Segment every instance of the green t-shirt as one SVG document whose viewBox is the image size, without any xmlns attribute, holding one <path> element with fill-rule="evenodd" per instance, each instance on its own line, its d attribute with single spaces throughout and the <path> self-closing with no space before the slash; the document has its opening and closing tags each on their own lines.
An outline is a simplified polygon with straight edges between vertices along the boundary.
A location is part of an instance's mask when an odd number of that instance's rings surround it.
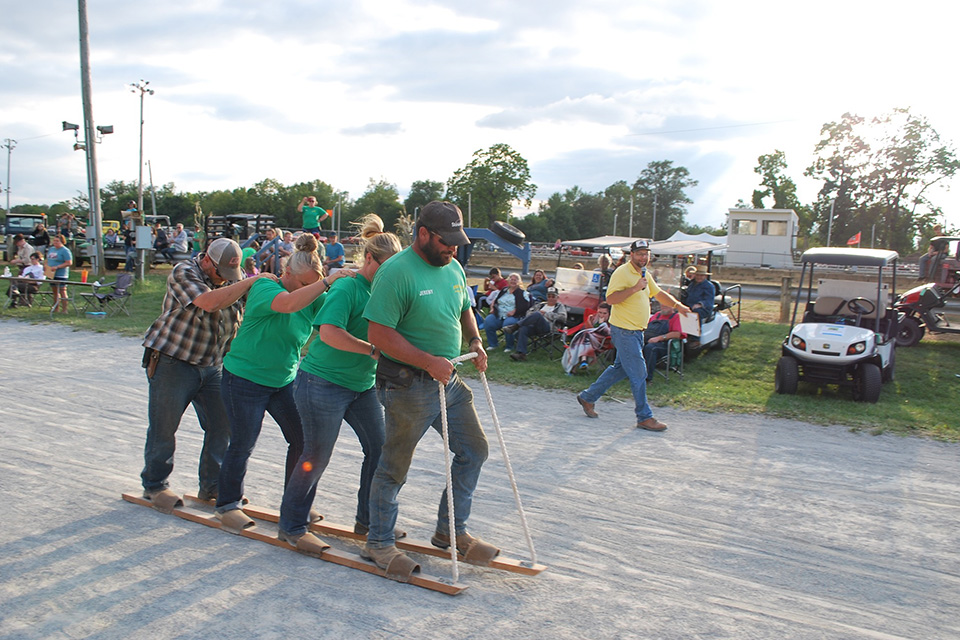
<svg viewBox="0 0 960 640">
<path fill-rule="evenodd" d="M 310 206 L 306 205 L 302 207 L 302 214 L 303 230 L 319 228 L 319 219 L 325 212 L 325 210 L 318 206 Z"/>
<path fill-rule="evenodd" d="M 343 351 L 328 345 L 319 339 L 312 342 L 308 353 L 299 366 L 302 370 L 358 393 L 373 388 L 375 381 L 376 361 L 367 354 Z M 316 327 L 325 324 L 339 327 L 358 339 L 366 341 L 368 324 L 362 315 L 370 297 L 371 283 L 360 274 L 353 278 L 342 278 L 335 281 L 329 292 L 323 296 L 324 300 L 312 323 Z"/>
<path fill-rule="evenodd" d="M 388 260 L 378 269 L 364 316 L 367 320 L 395 329 L 414 346 L 433 355 L 451 359 L 460 355 L 462 342 L 460 319 L 462 312 L 471 307 L 463 268 L 455 260 L 443 267 L 436 267 L 429 264 L 408 247 Z"/>
<path fill-rule="evenodd" d="M 272 310 L 271 305 L 275 297 L 285 290 L 281 283 L 260 277 L 252 286 L 248 294 L 243 320 L 228 354 L 224 357 L 223 366 L 230 373 L 264 386 L 280 388 L 294 381 L 301 350 L 309 338 L 313 328 L 311 322 L 322 304 L 322 296 L 301 310 L 293 313 L 279 313 Z"/>
</svg>

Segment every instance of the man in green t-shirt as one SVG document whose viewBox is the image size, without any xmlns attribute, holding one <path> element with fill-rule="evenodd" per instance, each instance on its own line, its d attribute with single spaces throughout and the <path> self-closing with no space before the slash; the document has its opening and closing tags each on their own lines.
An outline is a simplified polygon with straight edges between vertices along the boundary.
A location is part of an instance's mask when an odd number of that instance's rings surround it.
<svg viewBox="0 0 960 640">
<path fill-rule="evenodd" d="M 374 560 L 394 578 L 405 582 L 404 568 L 411 563 L 395 546 L 394 531 L 398 513 L 397 496 L 405 481 L 416 446 L 429 427 L 442 428 L 438 382 L 444 386 L 451 451 L 455 453 L 452 466 L 455 525 L 455 543 L 468 562 L 487 564 L 499 550 L 466 532 L 466 525 L 480 472 L 488 452 L 488 444 L 474 408 L 472 392 L 457 375 L 451 360 L 460 354 L 465 336 L 469 350 L 478 355 L 473 361 L 478 371 L 486 371 L 487 360 L 474 316 L 462 267 L 453 258 L 458 246 L 469 243 L 459 208 L 450 202 L 433 201 L 423 208 L 416 225 L 413 245 L 392 257 L 378 270 L 364 316 L 369 321 L 368 338 L 382 353 L 377 372 L 377 390 L 385 410 L 386 438 L 370 492 L 370 527 L 363 555 Z M 433 545 L 446 549 L 451 543 L 448 505 L 445 492 L 441 499 Z"/>
</svg>

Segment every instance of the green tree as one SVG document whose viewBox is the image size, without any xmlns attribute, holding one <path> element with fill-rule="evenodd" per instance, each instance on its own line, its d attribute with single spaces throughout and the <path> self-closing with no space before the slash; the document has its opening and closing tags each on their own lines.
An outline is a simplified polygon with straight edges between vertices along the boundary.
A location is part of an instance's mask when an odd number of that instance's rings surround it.
<svg viewBox="0 0 960 640">
<path fill-rule="evenodd" d="M 816 158 L 806 174 L 824 181 L 815 207 L 821 242 L 826 240 L 831 203 L 834 211 L 831 244 L 860 232 L 871 235 L 875 227 L 878 245 L 904 252 L 914 250 L 917 233 L 922 235 L 941 211 L 931 199 L 931 187 L 953 177 L 960 166 L 952 146 L 942 142 L 938 133 L 925 118 L 910 114 L 908 109 L 896 109 L 890 114 L 868 120 L 856 115 L 844 114 L 840 121 L 825 124 L 821 131 L 821 139 L 815 148 Z"/>
<path fill-rule="evenodd" d="M 686 213 L 685 205 L 693 203 L 684 190 L 698 186 L 698 181 L 689 177 L 689 170 L 684 167 L 674 167 L 672 160 L 651 161 L 634 183 L 633 188 L 638 197 L 641 221 L 648 224 L 639 226 L 643 233 L 637 231 L 637 226 L 635 221 L 634 234 L 643 235 L 647 229 L 653 229 L 653 239 L 662 239 L 668 237 L 683 224 Z M 655 230 L 653 226 L 654 207 L 656 211 Z"/>
<path fill-rule="evenodd" d="M 408 195 L 404 202 L 404 207 L 407 213 L 412 216 L 417 209 L 432 201 L 443 199 L 444 183 L 437 181 L 423 180 L 413 182 Z"/>
<path fill-rule="evenodd" d="M 485 150 L 478 150 L 473 154 L 473 158 L 465 167 L 458 169 L 447 182 L 447 198 L 457 204 L 467 215 L 468 199 L 472 204 L 472 221 L 465 221 L 476 227 L 486 227 L 496 220 L 509 220 L 513 202 L 518 201 L 529 207 L 536 192 L 536 185 L 530 182 L 530 173 L 527 161 L 507 144 L 498 143 Z"/>
<path fill-rule="evenodd" d="M 367 189 L 352 205 L 347 211 L 349 219 L 354 221 L 369 213 L 376 213 L 383 221 L 385 230 L 390 231 L 394 230 L 400 217 L 404 212 L 403 205 L 400 201 L 399 191 L 395 185 L 382 178 L 378 182 L 371 178 Z"/>
<path fill-rule="evenodd" d="M 785 174 L 787 164 L 784 152 L 776 150 L 771 154 L 762 155 L 758 157 L 758 165 L 754 170 L 761 178 L 762 189 L 754 191 L 752 201 L 753 208 L 761 209 L 765 207 L 764 198 L 773 197 L 771 208 L 778 209 L 790 209 L 798 214 L 799 222 L 798 234 L 803 237 L 808 236 L 813 225 L 813 214 L 810 207 L 800 204 L 796 194 L 796 183 Z"/>
</svg>

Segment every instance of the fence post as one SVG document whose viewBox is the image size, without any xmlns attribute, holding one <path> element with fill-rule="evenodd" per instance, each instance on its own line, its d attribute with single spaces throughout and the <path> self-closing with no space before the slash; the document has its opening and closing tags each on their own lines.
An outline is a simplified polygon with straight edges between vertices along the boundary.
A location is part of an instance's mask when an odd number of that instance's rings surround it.
<svg viewBox="0 0 960 640">
<path fill-rule="evenodd" d="M 789 276 L 783 276 L 781 279 L 780 306 L 780 323 L 787 323 L 790 317 L 791 289 L 792 278 Z"/>
</svg>

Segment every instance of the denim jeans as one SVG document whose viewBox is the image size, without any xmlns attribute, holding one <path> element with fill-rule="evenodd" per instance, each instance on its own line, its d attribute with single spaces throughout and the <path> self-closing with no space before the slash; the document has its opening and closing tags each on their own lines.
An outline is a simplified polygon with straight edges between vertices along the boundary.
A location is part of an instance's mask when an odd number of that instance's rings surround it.
<svg viewBox="0 0 960 640">
<path fill-rule="evenodd" d="M 373 388 L 360 392 L 356 392 L 304 371 L 299 371 L 294 384 L 294 395 L 303 420 L 304 434 L 304 448 L 283 494 L 279 526 L 281 530 L 290 535 L 299 535 L 307 531 L 309 512 L 315 497 L 318 482 L 329 462 L 344 419 L 358 436 L 364 456 L 360 474 L 356 520 L 363 525 L 369 525 L 369 500 L 371 483 L 379 460 L 384 440 L 384 421 L 383 410 Z"/>
<path fill-rule="evenodd" d="M 192 403 L 204 434 L 199 464 L 199 487 L 202 492 L 217 493 L 220 467 L 229 440 L 229 423 L 220 393 L 221 370 L 219 366 L 201 367 L 161 354 L 153 378 L 148 378 L 149 392 L 148 425 L 144 454 L 145 465 L 141 475 L 144 490 L 151 493 L 169 487 L 168 478 L 172 472 L 175 447 L 175 435 L 185 409 Z"/>
<path fill-rule="evenodd" d="M 647 371 L 643 356 L 644 335 L 642 330 L 629 330 L 610 325 L 611 338 L 617 352 L 614 364 L 608 367 L 589 388 L 579 395 L 585 402 L 595 403 L 612 386 L 625 378 L 629 379 L 635 402 L 635 409 L 638 423 L 653 417 L 652 411 L 647 401 L 646 390 L 646 381 Z"/>
<path fill-rule="evenodd" d="M 417 445 L 430 426 L 442 433 L 438 383 L 430 379 L 416 379 L 409 388 L 399 388 L 390 384 L 378 384 L 378 394 L 385 411 L 386 439 L 370 492 L 370 528 L 367 539 L 368 546 L 375 549 L 395 545 L 394 531 L 398 514 L 397 496 L 405 481 Z M 456 534 L 464 534 L 482 465 L 488 454 L 488 444 L 473 405 L 473 393 L 455 374 L 445 388 L 450 449 L 453 454 L 452 469 Z M 445 488 L 440 499 L 436 531 L 449 534 L 449 515 Z"/>
<path fill-rule="evenodd" d="M 509 316 L 502 320 L 492 313 L 485 318 L 483 326 L 486 331 L 488 339 L 488 346 L 492 348 L 498 348 L 499 346 L 497 335 L 497 331 L 505 327 L 519 323 L 518 319 L 513 316 Z M 504 333 L 505 338 L 506 348 L 513 349 L 515 341 L 515 336 L 511 333 Z"/>
<path fill-rule="evenodd" d="M 532 312 L 531 314 L 523 318 L 519 323 L 517 334 L 517 352 L 525 354 L 528 352 L 528 342 L 530 336 L 548 334 L 551 330 L 551 324 L 544 315 L 538 312 Z"/>
<path fill-rule="evenodd" d="M 230 424 L 230 440 L 219 475 L 219 490 L 216 510 L 221 513 L 240 508 L 244 490 L 244 480 L 248 461 L 254 449 L 262 428 L 264 414 L 268 412 L 278 424 L 288 445 L 286 455 L 284 482 L 285 486 L 302 452 L 303 446 L 303 431 L 293 392 L 293 383 L 278 388 L 261 385 L 231 373 L 224 368 L 222 375 L 221 394 Z"/>
<path fill-rule="evenodd" d="M 646 381 L 650 382 L 653 378 L 656 365 L 659 359 L 667 354 L 668 348 L 668 341 L 663 341 L 659 342 L 649 342 L 644 345 L 643 352 L 646 370 L 647 370 Z"/>
</svg>

